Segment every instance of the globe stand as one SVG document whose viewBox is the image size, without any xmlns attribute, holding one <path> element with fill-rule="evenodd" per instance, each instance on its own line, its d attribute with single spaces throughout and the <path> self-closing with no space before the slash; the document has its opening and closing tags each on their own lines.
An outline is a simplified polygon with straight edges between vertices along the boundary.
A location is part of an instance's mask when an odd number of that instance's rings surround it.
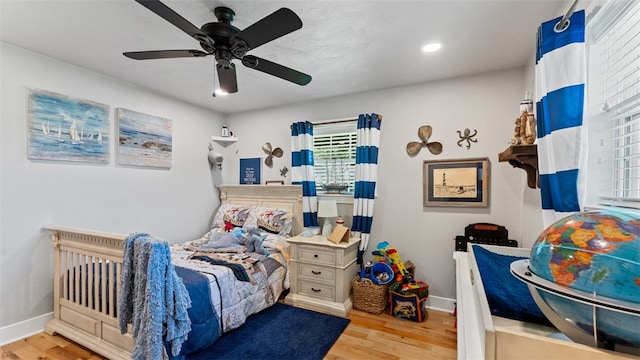
<svg viewBox="0 0 640 360">
<path fill-rule="evenodd" d="M 560 331 L 574 342 L 598 348 L 630 354 L 636 356 L 640 355 L 640 348 L 625 346 L 598 337 L 598 321 L 597 308 L 625 313 L 640 318 L 640 305 L 617 300 L 605 298 L 574 290 L 565 288 L 535 275 L 529 269 L 529 259 L 513 261 L 510 266 L 511 273 L 526 284 L 536 304 L 551 323 Z M 547 303 L 540 294 L 542 292 L 576 302 L 576 306 L 590 306 L 593 313 L 593 319 L 592 334 L 579 327 L 569 319 L 565 319 L 556 313 Z"/>
</svg>

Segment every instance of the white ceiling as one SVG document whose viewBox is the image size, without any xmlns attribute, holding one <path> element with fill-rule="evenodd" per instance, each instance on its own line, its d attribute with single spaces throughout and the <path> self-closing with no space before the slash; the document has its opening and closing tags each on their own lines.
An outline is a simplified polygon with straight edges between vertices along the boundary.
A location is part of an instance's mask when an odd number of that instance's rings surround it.
<svg viewBox="0 0 640 360">
<path fill-rule="evenodd" d="M 220 112 L 231 113 L 333 96 L 398 86 L 522 66 L 529 62 L 534 53 L 537 27 L 541 23 L 565 12 L 570 4 L 562 0 L 491 0 L 405 1 L 360 0 L 356 1 L 302 0 L 275 1 L 269 0 L 163 0 L 165 4 L 198 27 L 216 20 L 212 10 L 218 6 L 228 6 L 236 12 L 234 26 L 243 29 L 281 7 L 291 8 L 302 20 L 303 28 L 253 50 L 249 53 L 309 74 L 314 78 L 308 86 L 300 86 L 246 67 L 236 60 L 239 92 L 225 97 L 211 97 L 214 86 L 214 57 L 135 61 L 121 55 L 126 51 L 178 49 L 200 49 L 199 44 L 183 32 L 133 0 L 45 0 L 0 0 L 0 39 L 5 42 Z M 432 41 L 443 42 L 442 51 L 432 54 L 421 54 L 421 46 Z"/>
</svg>

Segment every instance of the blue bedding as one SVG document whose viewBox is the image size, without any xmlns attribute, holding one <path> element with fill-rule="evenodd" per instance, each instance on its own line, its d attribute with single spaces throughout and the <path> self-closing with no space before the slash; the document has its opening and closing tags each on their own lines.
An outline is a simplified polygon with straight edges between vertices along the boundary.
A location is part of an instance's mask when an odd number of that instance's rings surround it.
<svg viewBox="0 0 640 360">
<path fill-rule="evenodd" d="M 216 313 L 211 298 L 208 279 L 203 275 L 196 271 L 178 266 L 175 266 L 176 273 L 182 280 L 188 292 L 191 299 L 191 306 L 188 310 L 189 317 L 191 321 L 191 330 L 186 341 L 182 344 L 182 348 L 179 355 L 172 359 L 183 359 L 185 354 L 186 355 L 210 346 L 221 336 L 221 329 L 220 318 Z"/>
<path fill-rule="evenodd" d="M 552 325 L 543 314 L 536 304 L 531 295 L 526 284 L 514 277 L 510 272 L 510 264 L 514 261 L 527 258 L 522 257 L 497 254 L 479 246 L 473 246 L 473 252 L 477 263 L 491 313 L 493 315 L 526 322 L 537 323 L 552 326 Z"/>
</svg>

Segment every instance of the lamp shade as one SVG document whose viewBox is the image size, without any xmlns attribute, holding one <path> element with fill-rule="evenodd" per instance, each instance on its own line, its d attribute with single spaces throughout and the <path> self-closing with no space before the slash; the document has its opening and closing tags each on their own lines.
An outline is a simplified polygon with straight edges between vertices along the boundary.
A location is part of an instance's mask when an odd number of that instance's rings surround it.
<svg viewBox="0 0 640 360">
<path fill-rule="evenodd" d="M 317 213 L 318 217 L 326 218 L 331 217 L 337 217 L 338 215 L 337 208 L 337 204 L 335 200 L 322 200 L 318 201 L 318 211 Z"/>
</svg>

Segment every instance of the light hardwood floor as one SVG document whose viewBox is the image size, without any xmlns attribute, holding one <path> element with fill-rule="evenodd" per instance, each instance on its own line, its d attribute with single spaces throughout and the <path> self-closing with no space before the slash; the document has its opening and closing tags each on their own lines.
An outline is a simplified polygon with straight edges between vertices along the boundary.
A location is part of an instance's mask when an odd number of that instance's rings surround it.
<svg viewBox="0 0 640 360">
<path fill-rule="evenodd" d="M 354 309 L 348 316 L 351 322 L 324 358 L 328 360 L 373 359 L 456 359 L 456 343 L 457 335 L 455 327 L 455 317 L 449 313 L 432 310 L 428 310 L 428 317 L 424 322 L 420 323 L 395 318 L 385 313 L 376 315 Z M 107 359 L 58 335 L 52 336 L 42 332 L 22 340 L 2 346 L 1 359 L 37 360 L 64 360 L 85 359 L 98 360 Z"/>
</svg>

